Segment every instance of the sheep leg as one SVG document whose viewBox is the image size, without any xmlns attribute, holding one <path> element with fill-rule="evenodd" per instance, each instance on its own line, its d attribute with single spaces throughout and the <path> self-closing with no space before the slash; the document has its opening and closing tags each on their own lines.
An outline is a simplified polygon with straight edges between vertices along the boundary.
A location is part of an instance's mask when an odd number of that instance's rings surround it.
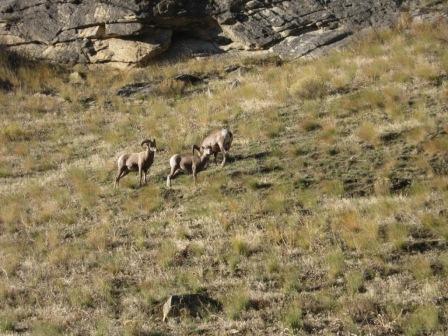
<svg viewBox="0 0 448 336">
<path fill-rule="evenodd" d="M 167 188 L 170 188 L 171 186 L 171 177 L 170 173 L 167 177 L 167 181 L 166 182 Z"/>
<path fill-rule="evenodd" d="M 126 169 L 122 174 L 120 178 L 121 179 L 128 174 L 129 174 L 130 171 Z"/>
<path fill-rule="evenodd" d="M 176 177 L 182 170 L 181 168 L 178 168 L 174 173 L 172 176 L 172 178 Z"/>
<path fill-rule="evenodd" d="M 197 182 L 197 172 L 196 167 L 197 166 L 193 165 L 192 169 L 192 173 L 194 182 L 195 185 Z"/>
<path fill-rule="evenodd" d="M 121 170 L 119 169 L 117 176 L 114 183 L 114 187 L 117 187 L 119 183 L 119 181 L 121 174 Z"/>
<path fill-rule="evenodd" d="M 127 175 L 129 171 L 128 171 L 126 167 L 122 167 L 120 168 L 119 168 L 117 177 L 116 177 L 114 186 L 118 186 L 119 184 L 120 179 L 126 175 Z"/>
<path fill-rule="evenodd" d="M 214 162 L 217 166 L 218 164 L 217 160 L 218 154 L 218 152 L 215 152 L 214 155 Z"/>
<path fill-rule="evenodd" d="M 180 170 L 180 168 L 176 167 L 171 167 L 171 169 L 170 173 L 167 177 L 167 187 L 170 188 L 171 184 L 171 179 L 175 177 Z"/>
<path fill-rule="evenodd" d="M 142 182 L 143 174 L 141 167 L 139 167 L 139 184 L 140 188 L 142 186 Z"/>
<path fill-rule="evenodd" d="M 225 149 L 223 144 L 219 143 L 218 146 L 219 144 L 220 151 L 221 151 L 223 155 L 223 159 L 221 165 L 221 167 L 225 167 L 224 166 L 226 162 L 227 156 L 227 151 Z"/>
</svg>

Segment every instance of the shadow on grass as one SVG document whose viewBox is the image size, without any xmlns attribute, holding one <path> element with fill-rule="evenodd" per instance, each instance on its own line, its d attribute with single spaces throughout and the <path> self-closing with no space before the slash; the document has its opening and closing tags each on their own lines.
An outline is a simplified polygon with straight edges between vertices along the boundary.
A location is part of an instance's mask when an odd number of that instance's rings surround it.
<svg viewBox="0 0 448 336">
<path fill-rule="evenodd" d="M 254 153 L 246 155 L 239 154 L 233 155 L 228 157 L 227 162 L 232 163 L 236 161 L 246 160 L 251 159 L 257 159 L 257 160 L 266 158 L 267 157 L 272 153 L 267 151 L 261 151 L 263 152 Z"/>
</svg>

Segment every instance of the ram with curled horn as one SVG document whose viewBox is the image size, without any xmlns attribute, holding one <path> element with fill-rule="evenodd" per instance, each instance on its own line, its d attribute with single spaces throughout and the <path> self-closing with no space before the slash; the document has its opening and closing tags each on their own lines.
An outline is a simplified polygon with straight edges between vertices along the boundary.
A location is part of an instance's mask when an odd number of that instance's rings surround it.
<svg viewBox="0 0 448 336">
<path fill-rule="evenodd" d="M 138 171 L 139 177 L 139 185 L 142 186 L 142 179 L 144 179 L 144 183 L 147 184 L 147 173 L 154 161 L 155 152 L 157 151 L 156 146 L 156 141 L 153 137 L 152 139 L 146 139 L 141 142 L 141 146 L 147 146 L 147 149 L 144 151 L 136 153 L 127 153 L 120 155 L 117 161 L 118 173 L 114 185 L 118 187 L 120 179 L 127 175 L 130 171 Z"/>
</svg>

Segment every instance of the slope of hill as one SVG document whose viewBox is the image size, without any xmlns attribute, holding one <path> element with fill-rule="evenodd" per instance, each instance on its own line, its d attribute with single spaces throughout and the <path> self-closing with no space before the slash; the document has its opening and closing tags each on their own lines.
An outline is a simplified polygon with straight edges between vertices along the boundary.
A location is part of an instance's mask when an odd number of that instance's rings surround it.
<svg viewBox="0 0 448 336">
<path fill-rule="evenodd" d="M 365 34 L 344 51 L 334 51 L 325 57 L 282 64 L 278 59 L 238 59 L 218 57 L 128 71 L 74 69 L 78 73 L 2 55 L 0 67 L 0 328 L 2 334 L 27 333 L 38 335 L 183 335 L 328 334 L 417 335 L 446 333 L 448 322 L 447 180 L 448 154 L 448 27 L 445 22 L 413 23 L 405 16 L 395 28 Z M 170 154 L 187 150 L 210 130 L 227 124 L 235 133 L 230 162 L 223 169 L 211 164 L 195 186 L 188 175 L 175 179 L 171 190 L 164 188 Z M 137 151 L 142 138 L 155 137 L 160 147 L 146 187 L 138 188 L 136 175 L 125 176 L 120 187 L 114 190 L 115 159 L 121 151 Z M 199 293 L 221 303 L 209 312 L 199 306 L 200 316 L 190 316 L 188 306 L 162 321 L 162 305 L 171 294 Z M 183 72 L 201 77 L 195 86 L 172 78 Z M 114 93 L 133 82 L 136 93 L 120 96 Z"/>
</svg>

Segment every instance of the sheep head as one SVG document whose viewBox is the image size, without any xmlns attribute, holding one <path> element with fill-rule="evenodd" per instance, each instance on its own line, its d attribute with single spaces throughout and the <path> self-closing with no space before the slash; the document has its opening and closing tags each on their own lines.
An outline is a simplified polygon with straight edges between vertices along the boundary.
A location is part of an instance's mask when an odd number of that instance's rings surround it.
<svg viewBox="0 0 448 336">
<path fill-rule="evenodd" d="M 153 139 L 146 139 L 142 141 L 141 146 L 144 146 L 146 144 L 151 151 L 156 152 L 157 150 L 156 146 L 156 142 L 155 138 L 151 138 Z"/>
</svg>

